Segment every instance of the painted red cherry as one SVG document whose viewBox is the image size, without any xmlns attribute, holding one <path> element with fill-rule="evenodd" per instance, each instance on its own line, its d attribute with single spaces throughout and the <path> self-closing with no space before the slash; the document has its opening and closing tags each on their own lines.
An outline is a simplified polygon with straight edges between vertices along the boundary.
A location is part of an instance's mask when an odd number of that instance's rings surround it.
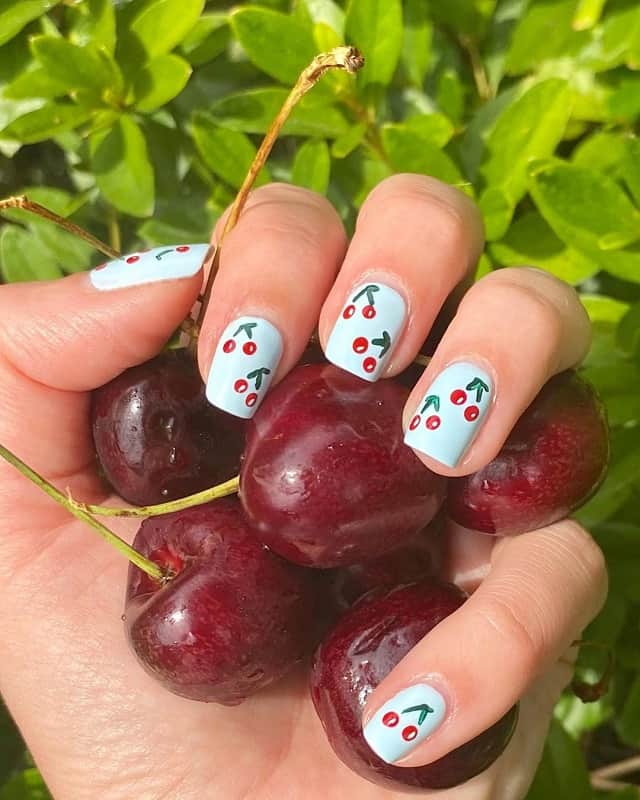
<svg viewBox="0 0 640 800">
<path fill-rule="evenodd" d="M 350 319 L 354 314 L 356 310 L 356 309 L 355 305 L 351 304 L 344 309 L 343 314 L 343 318 L 346 319 Z"/>
<path fill-rule="evenodd" d="M 364 337 L 357 337 L 353 342 L 352 346 L 354 351 L 359 354 L 365 353 L 368 348 L 369 344 L 368 339 Z"/>
<path fill-rule="evenodd" d="M 236 346 L 236 342 L 232 339 L 228 339 L 224 344 L 223 347 L 223 351 L 226 353 L 230 353 L 234 351 Z"/>
<path fill-rule="evenodd" d="M 478 418 L 479 414 L 479 408 L 475 405 L 471 405 L 465 409 L 464 414 L 465 419 L 470 422 L 474 421 Z"/>
<path fill-rule="evenodd" d="M 430 415 L 427 419 L 425 424 L 428 430 L 435 430 L 439 428 L 441 424 L 441 418 L 437 415 Z"/>
<path fill-rule="evenodd" d="M 239 379 L 235 382 L 234 387 L 235 391 L 239 393 L 243 393 L 247 390 L 248 386 L 248 382 L 244 379 Z"/>
<path fill-rule="evenodd" d="M 372 305 L 368 305 L 363 308 L 362 313 L 363 317 L 367 319 L 373 319 L 376 315 L 375 309 Z"/>
<path fill-rule="evenodd" d="M 456 405 L 462 405 L 466 402 L 467 398 L 467 394 L 464 390 L 460 389 L 455 389 L 451 394 L 450 398 L 452 403 Z"/>
<path fill-rule="evenodd" d="M 409 425 L 410 430 L 414 430 L 419 426 L 421 419 L 420 415 L 415 415 L 417 416 L 414 416 L 410 423 L 410 427 Z"/>
<path fill-rule="evenodd" d="M 242 349 L 245 354 L 250 355 L 254 355 L 257 350 L 257 346 L 254 341 L 249 341 L 244 344 Z"/>
<path fill-rule="evenodd" d="M 185 245 L 186 246 L 180 246 L 176 247 L 176 251 L 180 253 L 184 253 L 189 251 L 190 249 L 190 247 Z"/>
<path fill-rule="evenodd" d="M 371 357 L 364 358 L 364 360 L 362 365 L 365 372 L 371 373 L 375 370 L 377 362 L 375 358 Z"/>
<path fill-rule="evenodd" d="M 126 258 L 126 263 L 131 264 L 132 264 L 138 261 L 140 257 L 137 255 L 133 255 Z"/>
<path fill-rule="evenodd" d="M 255 393 L 251 393 L 246 397 L 245 402 L 245 404 L 249 407 L 253 407 L 257 401 L 258 397 L 257 393 L 253 392 Z"/>
<path fill-rule="evenodd" d="M 383 716 L 382 723 L 387 727 L 395 727 L 399 722 L 399 715 L 395 712 L 388 712 Z"/>
<path fill-rule="evenodd" d="M 417 737 L 418 731 L 417 727 L 413 725 L 409 725 L 403 729 L 402 734 L 402 738 L 406 741 L 413 741 Z"/>
</svg>

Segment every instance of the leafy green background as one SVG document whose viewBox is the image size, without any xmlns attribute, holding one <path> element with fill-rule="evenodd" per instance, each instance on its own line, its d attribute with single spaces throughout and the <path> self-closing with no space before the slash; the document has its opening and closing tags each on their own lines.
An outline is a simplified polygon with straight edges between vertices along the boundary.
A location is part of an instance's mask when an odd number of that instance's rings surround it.
<svg viewBox="0 0 640 800">
<path fill-rule="evenodd" d="M 614 648 L 616 663 L 610 694 L 588 706 L 568 694 L 561 700 L 530 798 L 640 798 L 635 788 L 617 793 L 598 792 L 590 785 L 590 770 L 633 756 L 640 746 L 640 511 L 640 165 L 640 5 L 634 0 L 271 0 L 234 4 L 196 0 L 5 0 L 0 7 L 0 195 L 28 191 L 32 197 L 122 248 L 206 240 L 216 217 L 232 199 L 268 125 L 297 75 L 315 53 L 346 41 L 362 48 L 368 63 L 356 80 L 338 73 L 327 76 L 295 112 L 259 180 L 286 180 L 327 194 L 351 230 L 358 207 L 376 183 L 396 171 L 425 173 L 455 184 L 477 200 L 485 216 L 488 241 L 477 275 L 506 266 L 534 264 L 575 285 L 594 323 L 594 347 L 583 369 L 607 401 L 612 429 L 613 455 L 609 477 L 600 492 L 577 515 L 593 532 L 607 555 L 613 586 L 606 606 L 585 637 Z M 15 212 L 0 226 L 0 268 L 3 281 L 45 279 L 88 268 L 100 259 L 88 246 L 43 221 Z M 0 715 L 0 800 L 46 797 L 46 791 L 7 714 Z M 605 650 L 583 648 L 578 671 L 582 678 L 596 679 L 607 662 Z M 620 780 L 639 783 L 638 772 Z"/>
</svg>

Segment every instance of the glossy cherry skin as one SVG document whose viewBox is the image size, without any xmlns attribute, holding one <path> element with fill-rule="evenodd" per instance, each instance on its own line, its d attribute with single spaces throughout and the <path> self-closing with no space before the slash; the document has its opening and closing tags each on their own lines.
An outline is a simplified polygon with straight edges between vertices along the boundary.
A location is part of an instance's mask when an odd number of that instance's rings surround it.
<svg viewBox="0 0 640 800">
<path fill-rule="evenodd" d="M 184 349 L 165 352 L 145 363 L 129 369 L 93 393 L 91 417 L 94 441 L 99 461 L 106 477 L 118 494 L 131 503 L 142 505 L 159 503 L 194 493 L 237 475 L 244 439 L 244 422 L 213 408 L 206 399 L 204 385 L 194 360 L 188 351 Z"/>
<path fill-rule="evenodd" d="M 389 380 L 370 384 L 330 364 L 312 364 L 295 368 L 266 398 L 248 426 L 246 447 L 240 474 L 240 499 L 260 539 L 278 554 L 294 562 L 314 567 L 330 567 L 355 563 L 384 555 L 409 540 L 433 518 L 444 498 L 445 481 L 427 469 L 404 443 L 400 417 L 409 391 Z"/>
<path fill-rule="evenodd" d="M 134 652 L 145 669 L 173 693 L 192 699 L 234 705 L 277 680 L 310 654 L 318 641 L 315 621 L 318 617 L 320 573 L 285 562 L 259 543 L 250 532 L 237 498 L 229 498 L 144 521 L 135 539 L 134 547 L 153 561 L 177 573 L 164 587 L 134 566 L 130 568 L 126 599 L 125 625 Z"/>
<path fill-rule="evenodd" d="M 480 471 L 465 477 L 450 480 L 448 488 L 447 509 L 451 518 L 464 527 L 491 534 L 512 535 L 543 527 L 563 518 L 582 504 L 595 492 L 605 476 L 609 457 L 609 435 L 604 407 L 592 387 L 573 371 L 566 371 L 550 379 L 517 423 L 497 457 Z"/>
<path fill-rule="evenodd" d="M 431 523 L 401 547 L 376 559 L 334 569 L 328 576 L 327 591 L 337 615 L 343 613 L 364 595 L 374 589 L 384 588 L 389 589 L 399 585 L 411 583 L 437 575 L 442 563 L 445 519 L 443 514 L 439 513 Z"/>
<path fill-rule="evenodd" d="M 316 651 L 312 666 L 310 687 L 313 701 L 332 748 L 343 763 L 361 776 L 375 783 L 397 791 L 409 787 L 425 789 L 447 788 L 461 784 L 483 771 L 503 752 L 513 733 L 517 719 L 517 707 L 513 708 L 488 730 L 435 762 L 423 767 L 407 768 L 387 764 L 370 749 L 362 734 L 362 715 L 368 697 L 395 666 L 429 631 L 463 604 L 465 597 L 455 586 L 428 581 L 397 587 L 382 594 L 374 591 L 344 614 Z"/>
</svg>

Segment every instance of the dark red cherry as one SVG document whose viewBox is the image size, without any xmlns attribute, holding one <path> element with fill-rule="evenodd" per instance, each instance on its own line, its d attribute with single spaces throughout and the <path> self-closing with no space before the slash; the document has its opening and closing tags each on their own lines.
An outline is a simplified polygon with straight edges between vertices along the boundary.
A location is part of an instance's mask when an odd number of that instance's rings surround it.
<svg viewBox="0 0 640 800">
<path fill-rule="evenodd" d="M 310 684 L 312 699 L 331 745 L 340 760 L 359 775 L 396 792 L 407 786 L 425 789 L 447 788 L 463 783 L 486 769 L 503 751 L 511 738 L 517 719 L 517 707 L 513 708 L 488 730 L 432 764 L 416 768 L 397 767 L 384 762 L 369 748 L 362 734 L 362 714 L 368 697 L 403 657 L 435 626 L 463 604 L 465 597 L 456 587 L 428 580 L 366 597 L 343 615 L 318 648 L 314 657 Z M 416 737 L 411 724 L 400 731 L 407 742 Z"/>
<path fill-rule="evenodd" d="M 326 592 L 336 610 L 336 615 L 342 613 L 366 594 L 375 589 L 388 589 L 404 584 L 412 583 L 436 575 L 442 563 L 444 537 L 444 514 L 438 514 L 434 520 L 408 542 L 395 550 L 378 558 L 332 570 L 328 575 Z"/>
<path fill-rule="evenodd" d="M 140 505 L 154 504 L 194 493 L 227 479 L 237 473 L 244 440 L 244 422 L 217 410 L 207 402 L 201 377 L 194 360 L 186 350 L 172 350 L 126 371 L 93 393 L 91 414 L 94 443 L 103 472 L 117 493 L 130 502 Z"/>
<path fill-rule="evenodd" d="M 314 364 L 295 368 L 266 398 L 247 427 L 247 442 L 241 470 L 241 501 L 260 539 L 280 555 L 301 564 L 326 567 L 355 563 L 383 555 L 408 541 L 432 519 L 443 499 L 444 480 L 427 469 L 403 442 L 401 417 L 409 391 L 391 381 L 366 382 L 329 364 Z"/>
<path fill-rule="evenodd" d="M 314 619 L 318 619 L 320 573 L 291 564 L 274 555 L 251 534 L 237 498 L 227 498 L 204 505 L 144 521 L 135 539 L 133 547 L 152 560 L 175 571 L 175 576 L 164 586 L 131 565 L 126 596 L 126 628 L 132 648 L 145 669 L 172 692 L 191 699 L 233 705 L 275 681 L 308 656 L 319 639 Z"/>
<path fill-rule="evenodd" d="M 448 512 L 454 520 L 465 527 L 488 533 L 507 535 L 520 533 L 547 525 L 564 517 L 587 500 L 599 486 L 606 472 L 609 453 L 608 430 L 604 408 L 593 388 L 573 371 L 566 371 L 550 379 L 519 420 L 496 458 L 480 471 L 468 476 L 450 480 L 448 491 Z"/>
</svg>

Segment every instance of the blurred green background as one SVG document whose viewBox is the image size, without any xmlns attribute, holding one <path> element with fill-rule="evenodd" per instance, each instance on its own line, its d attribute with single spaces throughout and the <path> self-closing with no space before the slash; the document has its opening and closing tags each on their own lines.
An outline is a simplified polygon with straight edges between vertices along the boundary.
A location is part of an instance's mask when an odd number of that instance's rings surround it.
<svg viewBox="0 0 640 800">
<path fill-rule="evenodd" d="M 424 173 L 458 186 L 478 201 L 485 217 L 488 241 L 477 275 L 506 266 L 536 264 L 577 287 L 594 323 L 594 345 L 583 369 L 607 402 L 614 450 L 608 478 L 598 495 L 576 515 L 592 531 L 608 557 L 612 589 L 605 609 L 584 636 L 606 647 L 581 650 L 578 677 L 596 681 L 606 667 L 608 646 L 616 656 L 610 692 L 596 703 L 584 705 L 569 693 L 561 700 L 529 800 L 640 797 L 640 761 L 633 762 L 640 749 L 640 426 L 640 71 L 640 6 L 636 0 L 275 0 L 232 3 L 198 0 L 2 0 L 0 7 L 0 197 L 25 192 L 125 251 L 148 245 L 207 240 L 214 220 L 233 198 L 263 134 L 296 77 L 316 52 L 347 42 L 362 48 L 368 63 L 356 80 L 337 72 L 326 76 L 295 112 L 260 179 L 289 181 L 327 194 L 351 230 L 359 205 L 377 182 L 396 171 Z M 0 225 L 0 272 L 3 282 L 52 278 L 88 268 L 101 260 L 85 243 L 39 219 L 11 211 Z M 0 800 L 39 800 L 48 794 L 8 715 L 0 708 Z M 622 765 L 608 792 L 596 770 L 613 763 Z"/>
</svg>

